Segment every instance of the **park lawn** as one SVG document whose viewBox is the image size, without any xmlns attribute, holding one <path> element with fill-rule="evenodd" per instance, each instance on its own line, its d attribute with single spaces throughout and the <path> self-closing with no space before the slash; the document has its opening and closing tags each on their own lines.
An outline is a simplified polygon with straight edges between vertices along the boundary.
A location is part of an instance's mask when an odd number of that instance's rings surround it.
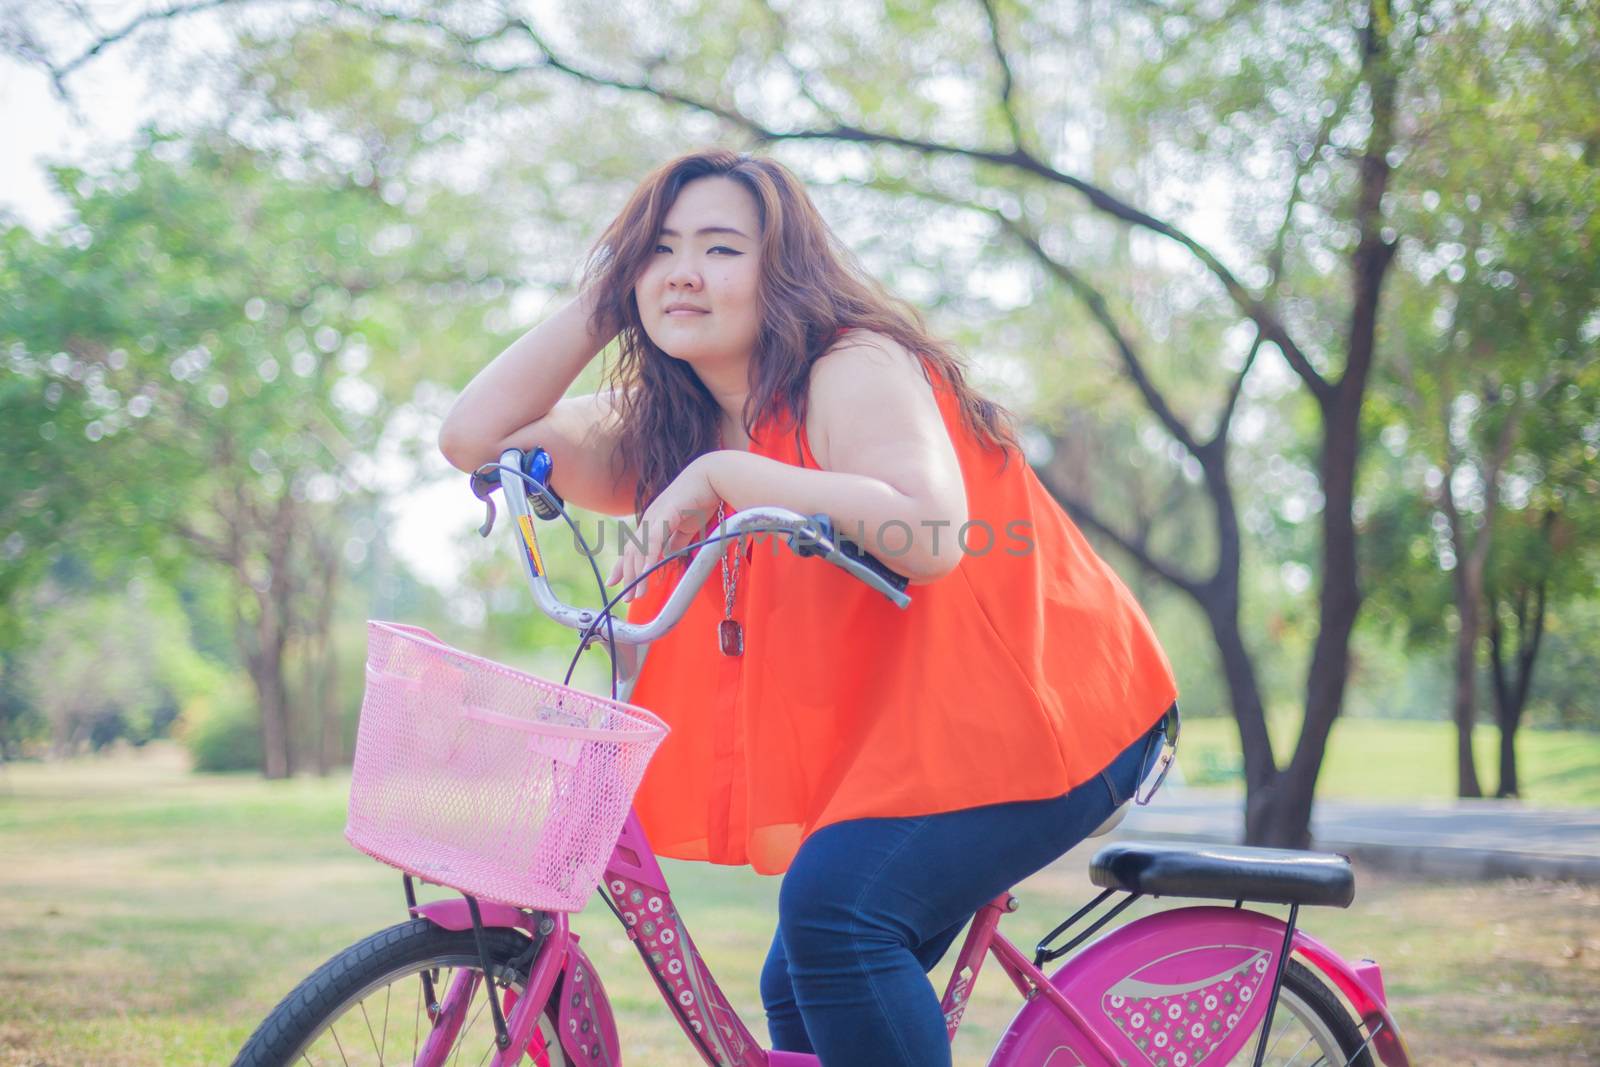
<svg viewBox="0 0 1600 1067">
<path fill-rule="evenodd" d="M 1456 796 L 1455 729 L 1451 723 L 1343 717 L 1335 723 L 1317 785 L 1320 797 L 1360 800 L 1447 802 Z M 1523 730 L 1518 733 L 1518 765 L 1523 803 L 1542 807 L 1600 807 L 1600 732 Z M 1179 764 L 1191 784 L 1240 787 L 1238 730 L 1232 718 L 1188 716 L 1182 723 Z M 1491 795 L 1498 782 L 1498 730 L 1479 725 L 1473 736 L 1480 786 Z M 1270 731 L 1280 764 L 1286 763 L 1298 735 L 1299 721 L 1290 715 L 1276 715 L 1270 719 Z"/>
<path fill-rule="evenodd" d="M 157 747 L 113 758 L 0 767 L 0 1009 L 0 1067 L 94 1064 L 110 1067 L 176 1067 L 227 1064 L 254 1025 L 296 982 L 337 949 L 402 917 L 398 876 L 342 842 L 345 779 L 264 782 L 252 777 L 191 775 L 174 749 Z M 1594 1062 L 1600 1051 L 1590 1011 L 1600 994 L 1600 890 L 1558 883 L 1502 882 L 1479 884 L 1404 881 L 1361 870 L 1357 905 L 1348 911 L 1312 910 L 1306 926 L 1349 958 L 1372 954 L 1383 962 L 1393 1005 L 1419 1063 L 1556 1065 Z M 765 1033 L 754 990 L 771 931 L 778 879 L 701 865 L 668 863 L 668 872 L 693 932 L 727 991 L 759 1036 Z M 696 1064 L 614 920 L 597 905 L 574 923 L 611 992 L 630 1063 L 663 1067 Z M 1004 927 L 1018 944 L 1031 944 L 1092 893 L 1082 869 L 1091 843 L 1019 887 L 1023 907 Z M 985 974 L 957 1041 L 957 1063 L 982 1063 L 1019 1001 L 998 972 Z M 949 960 L 935 973 L 942 986 Z"/>
</svg>

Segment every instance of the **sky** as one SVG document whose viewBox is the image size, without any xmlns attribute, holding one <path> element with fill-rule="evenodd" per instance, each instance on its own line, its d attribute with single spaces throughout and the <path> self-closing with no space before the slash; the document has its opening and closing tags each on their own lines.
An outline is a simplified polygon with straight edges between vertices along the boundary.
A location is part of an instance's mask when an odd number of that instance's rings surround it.
<svg viewBox="0 0 1600 1067">
<path fill-rule="evenodd" d="M 143 92 L 126 91 L 142 80 L 112 53 L 104 58 L 105 67 L 92 67 L 70 80 L 73 92 L 80 95 L 84 126 L 53 92 L 45 73 L 0 56 L 0 202 L 0 207 L 15 214 L 37 234 L 65 219 L 65 204 L 50 190 L 44 168 L 45 162 L 86 160 L 133 136 L 144 109 Z"/>
</svg>

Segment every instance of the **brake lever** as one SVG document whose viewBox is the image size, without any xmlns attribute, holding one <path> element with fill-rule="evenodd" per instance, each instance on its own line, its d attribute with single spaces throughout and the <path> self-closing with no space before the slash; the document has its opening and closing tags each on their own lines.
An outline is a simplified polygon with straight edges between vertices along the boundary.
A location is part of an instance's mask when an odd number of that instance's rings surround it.
<svg viewBox="0 0 1600 1067">
<path fill-rule="evenodd" d="M 824 514 L 810 516 L 810 525 L 790 532 L 788 536 L 789 547 L 800 557 L 822 556 L 826 557 L 832 555 L 837 549 L 833 536 L 831 520 Z"/>
<path fill-rule="evenodd" d="M 496 520 L 496 510 L 492 497 L 494 490 L 499 487 L 500 480 L 498 468 L 487 475 L 474 472 L 470 477 L 471 488 L 474 495 L 486 504 L 486 519 L 478 529 L 479 535 L 485 538 L 489 537 Z"/>
</svg>

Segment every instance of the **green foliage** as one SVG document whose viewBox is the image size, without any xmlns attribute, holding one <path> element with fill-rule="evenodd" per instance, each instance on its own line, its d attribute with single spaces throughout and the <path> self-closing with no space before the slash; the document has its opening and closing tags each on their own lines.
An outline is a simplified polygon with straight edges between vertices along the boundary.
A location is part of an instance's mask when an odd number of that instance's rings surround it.
<svg viewBox="0 0 1600 1067">
<path fill-rule="evenodd" d="M 67 558 L 97 581 L 139 555 L 182 591 L 196 649 L 242 667 L 266 591 L 292 578 L 287 616 L 314 615 L 313 545 L 339 562 L 336 588 L 363 581 L 378 615 L 437 621 L 441 633 L 504 658 L 563 668 L 572 637 L 528 611 L 521 576 L 496 543 L 475 547 L 464 586 L 442 595 L 395 571 L 376 498 L 438 464 L 426 428 L 458 385 L 525 326 L 540 302 L 519 283 L 558 289 L 634 180 L 668 155 L 711 140 L 747 147 L 748 133 L 649 96 L 577 84 L 551 69 L 507 76 L 490 69 L 529 43 L 514 29 L 489 52 L 468 54 L 441 32 L 361 14 L 356 3 L 331 20 L 241 42 L 231 130 L 149 137 L 126 168 L 58 172 L 75 221 L 40 241 L 15 228 L 0 235 L 0 450 L 17 461 L 0 472 L 0 655 L 18 660 L 28 635 L 24 596 Z M 1383 218 L 1401 241 L 1385 300 L 1358 511 L 1369 612 L 1357 637 L 1351 709 L 1426 716 L 1442 712 L 1436 646 L 1448 627 L 1450 594 L 1426 469 L 1447 438 L 1426 426 L 1451 397 L 1485 397 L 1459 438 L 1469 461 L 1481 455 L 1513 395 L 1558 359 L 1574 369 L 1592 354 L 1596 232 L 1593 87 L 1570 72 L 1592 66 L 1594 35 L 1578 32 L 1572 5 L 1498 3 L 1444 10 L 1401 7 L 1391 28 L 1405 120 Z M 1022 219 L 1105 295 L 1175 412 L 1204 436 L 1251 339 L 1213 278 L 1170 244 L 1115 223 L 1075 192 L 969 159 L 789 139 L 766 147 L 807 176 L 826 215 L 874 272 L 929 311 L 934 327 L 964 344 L 979 382 L 1062 441 L 1106 515 L 1187 573 L 1203 573 L 1215 557 L 1209 504 L 1175 443 L 1155 427 L 1096 322 L 975 207 Z M 1195 229 L 1255 293 L 1268 292 L 1314 365 L 1336 374 L 1348 324 L 1351 190 L 1367 120 L 1356 82 L 1361 4 L 1209 5 L 1183 2 L 1086 14 L 1080 5 L 995 4 L 1026 143 L 1053 165 Z M 690 4 L 673 8 L 584 1 L 565 12 L 563 33 L 584 66 L 744 109 L 781 129 L 834 122 L 1003 151 L 1011 136 L 997 102 L 999 75 L 982 6 L 951 2 L 842 9 Z M 1317 413 L 1269 345 L 1248 380 L 1228 450 L 1246 542 L 1241 617 L 1271 707 L 1297 706 L 1317 617 Z M 1594 599 L 1594 521 L 1594 363 L 1530 406 L 1512 462 L 1490 582 L 1508 590 L 1546 580 L 1572 602 L 1556 606 L 1531 714 L 1560 718 L 1583 676 L 1584 606 Z M 1191 605 L 1110 550 L 1158 624 L 1193 707 L 1224 704 L 1214 653 Z M 565 532 L 544 527 L 570 600 L 593 595 Z M 349 714 L 360 686 L 358 646 L 341 648 L 339 714 Z M 28 732 L 45 721 L 0 687 L 0 730 Z M 271 516 L 295 520 L 286 556 L 272 562 Z M 1424 403 L 1407 396 L 1394 357 L 1412 362 Z M 244 531 L 239 566 L 214 562 L 233 531 Z M 345 604 L 334 628 L 358 633 L 361 612 Z M 306 641 L 294 633 L 284 659 L 293 674 Z M 182 582 L 200 564 L 223 581 Z"/>
<path fill-rule="evenodd" d="M 20 758 L 26 745 L 45 737 L 46 725 L 38 710 L 28 698 L 22 683 L 20 657 L 15 650 L 0 648 L 0 762 Z"/>
<path fill-rule="evenodd" d="M 154 578 L 189 589 L 192 612 L 210 621 L 197 638 L 209 652 L 249 666 L 265 706 L 283 673 L 285 650 L 316 643 L 327 598 L 339 595 L 343 567 L 366 556 L 383 527 L 374 521 L 380 492 L 396 488 L 433 448 L 428 427 L 442 397 L 430 384 L 457 349 L 481 346 L 484 313 L 497 313 L 507 299 L 509 250 L 489 211 L 436 184 L 403 181 L 398 169 L 417 141 L 417 124 L 396 117 L 392 88 L 374 82 L 371 55 L 366 63 L 346 63 L 326 88 L 373 122 L 367 169 L 333 174 L 287 152 L 252 149 L 216 130 L 194 130 L 180 137 L 145 132 L 126 165 L 54 174 L 74 218 L 58 232 L 38 239 L 15 225 L 0 233 L 0 435 L 19 461 L 0 473 L 0 516 L 8 533 L 0 554 L 0 649 L 24 646 L 21 599 L 66 552 L 102 581 L 139 556 L 152 562 Z M 192 581 L 196 563 L 225 582 Z"/>
<path fill-rule="evenodd" d="M 246 771 L 259 769 L 261 762 L 260 730 L 250 691 L 235 678 L 231 678 L 209 691 L 196 694 L 184 704 L 180 739 L 189 753 L 196 770 L 206 772 Z"/>
<path fill-rule="evenodd" d="M 1576 32 L 1557 5 L 1535 5 L 1506 18 L 1464 10 L 1444 21 L 1417 54 L 1414 77 L 1434 90 L 1414 117 L 1428 129 L 1397 174 L 1390 217 L 1403 235 L 1385 320 L 1394 354 L 1382 367 L 1368 422 L 1382 447 L 1371 451 L 1364 475 L 1369 515 L 1362 542 L 1375 614 L 1385 628 L 1405 634 L 1415 652 L 1431 655 L 1458 633 L 1462 586 L 1456 573 L 1486 546 L 1483 612 L 1507 636 L 1502 652 L 1514 689 L 1519 651 L 1545 610 L 1547 639 L 1533 665 L 1532 721 L 1592 725 L 1592 716 L 1562 718 L 1550 701 L 1589 666 L 1566 655 L 1562 618 L 1570 609 L 1580 618 L 1595 592 L 1600 560 L 1590 548 L 1600 536 L 1594 489 L 1600 486 L 1600 212 L 1600 143 L 1594 139 L 1600 100 L 1575 88 L 1571 73 L 1593 59 L 1594 35 Z M 1485 677 L 1478 705 L 1487 708 L 1492 690 Z"/>
<path fill-rule="evenodd" d="M 1528 716 L 1531 725 L 1600 732 L 1600 703 L 1595 700 L 1595 679 L 1600 677 L 1600 604 L 1592 599 L 1570 601 L 1556 608 L 1548 621 L 1544 647 L 1537 666 L 1529 703 Z"/>
<path fill-rule="evenodd" d="M 98 749 L 121 738 L 139 745 L 166 734 L 184 701 L 222 675 L 216 666 L 200 659 L 191 648 L 186 620 L 169 588 L 136 575 L 119 594 L 73 589 L 57 584 L 39 589 L 32 598 L 27 611 L 33 622 L 29 647 L 17 657 L 20 685 L 27 701 L 47 725 L 53 750 L 63 755 L 85 747 Z"/>
</svg>

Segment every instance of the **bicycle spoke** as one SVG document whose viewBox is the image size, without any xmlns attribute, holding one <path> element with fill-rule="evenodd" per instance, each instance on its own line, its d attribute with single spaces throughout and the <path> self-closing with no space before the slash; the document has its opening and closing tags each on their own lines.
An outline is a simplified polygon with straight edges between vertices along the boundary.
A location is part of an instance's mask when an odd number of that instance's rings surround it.
<svg viewBox="0 0 1600 1067">
<path fill-rule="evenodd" d="M 1296 1049 L 1292 1056 L 1290 1056 L 1287 1062 L 1290 1065 L 1294 1064 L 1300 1055 L 1315 1039 L 1315 1033 L 1308 1033 L 1307 1037 L 1300 1047 Z M 1318 1059 L 1309 1067 L 1315 1067 L 1315 1062 L 1320 1062 L 1323 1057 L 1319 1054 Z"/>
<path fill-rule="evenodd" d="M 476 1067 L 484 1067 L 491 1053 L 498 1050 L 498 1046 L 495 1040 L 491 1039 Z M 492 978 L 486 977 L 485 982 L 487 989 L 487 994 L 492 997 L 496 995 L 496 990 Z"/>
<path fill-rule="evenodd" d="M 365 1000 L 358 1002 L 357 1006 L 360 1011 L 368 1033 L 374 1047 L 378 1054 L 380 1067 L 382 1067 L 383 1054 L 378 1042 L 377 1037 L 372 1028 L 365 1006 Z"/>
<path fill-rule="evenodd" d="M 334 1026 L 330 1026 L 328 1032 L 333 1039 L 337 1050 L 338 1050 L 342 1061 L 345 1067 L 350 1067 L 348 1059 L 337 1036 L 336 1030 Z"/>
<path fill-rule="evenodd" d="M 422 1012 L 422 983 L 419 977 L 416 983 L 417 989 L 417 998 L 418 1010 L 414 1015 L 412 1063 L 414 1064 L 417 1058 L 419 1043 L 420 1019 Z"/>
<path fill-rule="evenodd" d="M 1277 1032 L 1273 1035 L 1266 1054 L 1263 1058 L 1263 1062 L 1274 1062 L 1273 1057 L 1279 1045 L 1283 1042 L 1288 1028 L 1284 1026 L 1284 1014 L 1289 1014 L 1298 1021 L 1298 1017 L 1288 1013 L 1278 1013 L 1278 1018 L 1273 1021 L 1278 1023 Z M 1288 1059 L 1287 1064 L 1292 1064 L 1294 1059 L 1305 1046 L 1303 1045 Z M 1314 1035 L 1307 1038 L 1307 1043 L 1313 1039 Z"/>
<path fill-rule="evenodd" d="M 454 1055 L 451 1062 L 459 1067 L 459 1059 L 464 1042 L 458 1039 L 470 1032 L 485 1008 L 484 1000 L 479 1000 L 478 1006 L 469 1020 L 459 1033 Z"/>
<path fill-rule="evenodd" d="M 383 1067 L 385 1057 L 387 1030 L 389 1019 L 391 997 L 393 984 L 385 986 L 385 1009 L 382 1030 L 380 1036 L 379 1067 Z"/>
</svg>

